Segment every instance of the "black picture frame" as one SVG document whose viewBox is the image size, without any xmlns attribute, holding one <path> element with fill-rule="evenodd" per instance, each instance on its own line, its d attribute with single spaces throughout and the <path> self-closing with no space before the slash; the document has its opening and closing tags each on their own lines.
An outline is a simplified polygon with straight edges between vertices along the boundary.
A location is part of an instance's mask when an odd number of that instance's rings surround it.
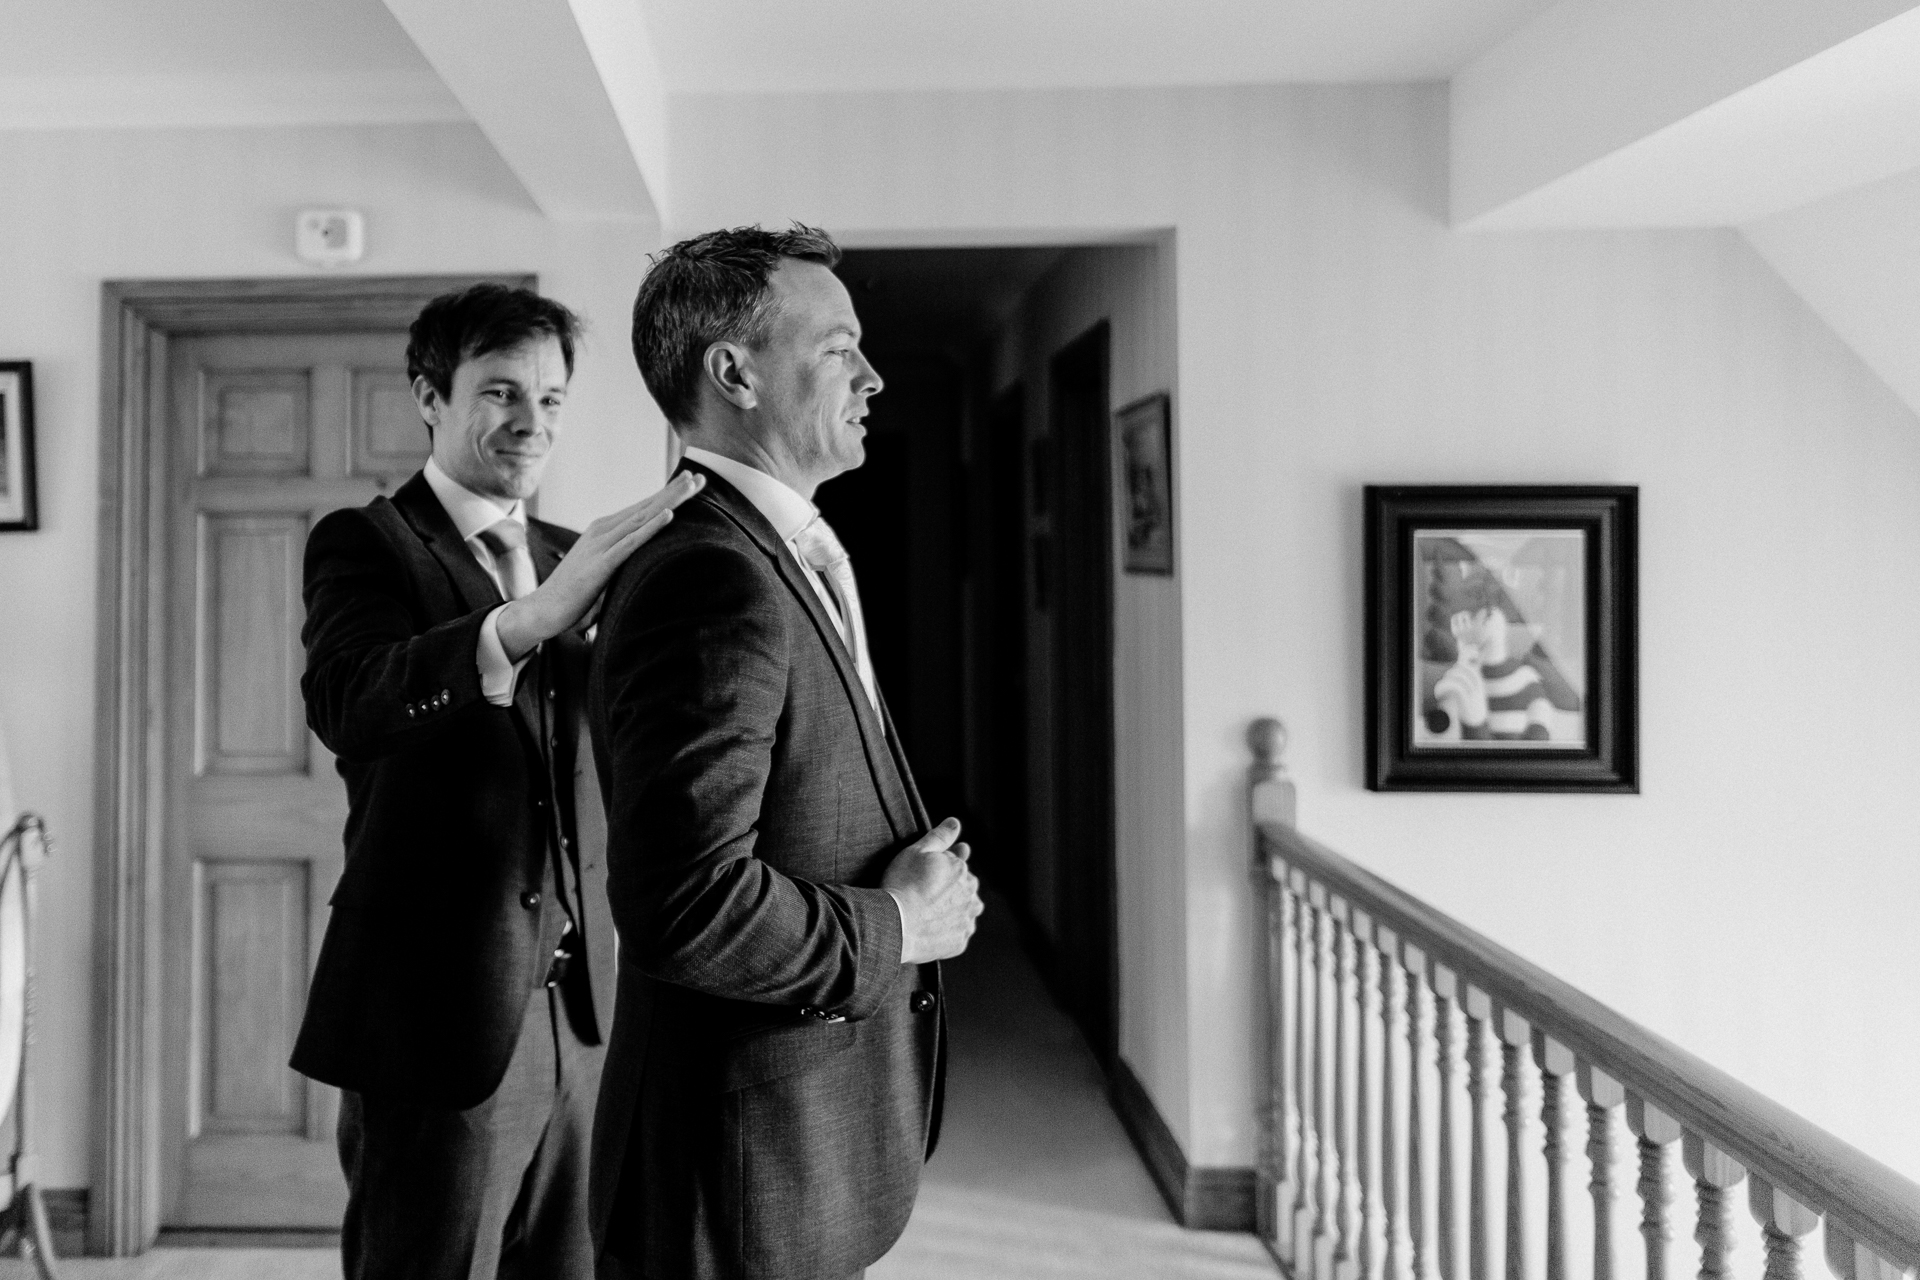
<svg viewBox="0 0 1920 1280">
<path fill-rule="evenodd" d="M 32 373 L 31 361 L 0 361 L 0 533 L 38 530 L 38 517 Z"/>
<path fill-rule="evenodd" d="M 1365 490 L 1367 784 L 1375 791 L 1638 792 L 1637 679 L 1637 487 L 1628 486 L 1368 486 Z"/>
<path fill-rule="evenodd" d="M 1122 523 L 1123 568 L 1129 574 L 1173 576 L 1175 569 L 1170 397 L 1165 391 L 1149 394 L 1126 405 L 1114 415 L 1115 449 L 1119 489 L 1116 500 Z"/>
</svg>

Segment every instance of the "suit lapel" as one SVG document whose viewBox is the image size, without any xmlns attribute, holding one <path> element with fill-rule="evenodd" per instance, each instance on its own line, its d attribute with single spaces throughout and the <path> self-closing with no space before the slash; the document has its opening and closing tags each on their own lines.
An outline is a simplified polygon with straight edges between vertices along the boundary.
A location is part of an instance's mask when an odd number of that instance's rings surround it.
<svg viewBox="0 0 1920 1280">
<path fill-rule="evenodd" d="M 891 750 L 897 773 L 903 782 L 912 813 L 916 821 L 916 830 L 930 830 L 933 825 L 920 793 L 901 744 L 897 728 L 891 716 L 890 709 L 882 692 L 879 697 L 881 714 L 884 723 L 886 738 Z"/>
<path fill-rule="evenodd" d="M 418 473 L 396 492 L 393 501 L 448 575 L 457 594 L 469 612 L 506 603 L 492 579 L 480 565 L 422 473 Z M 540 757 L 547 756 L 541 730 L 539 659 L 537 653 L 516 681 L 512 708 Z M 538 528 L 529 521 L 529 548 L 535 562 L 536 579 L 542 582 L 560 557 L 558 551 Z"/>
<path fill-rule="evenodd" d="M 394 494 L 393 502 L 441 565 L 468 612 L 505 602 L 487 572 L 482 569 L 422 473 L 417 473 Z"/>
<path fill-rule="evenodd" d="M 886 729 L 867 696 L 855 664 L 836 627 L 801 568 L 767 520 L 748 499 L 716 473 L 687 460 L 680 469 L 699 471 L 709 481 L 699 500 L 711 501 L 770 557 L 782 579 L 812 623 L 835 668 L 854 713 L 870 771 L 889 821 L 899 836 L 913 834 L 915 807 L 896 767 Z"/>
</svg>

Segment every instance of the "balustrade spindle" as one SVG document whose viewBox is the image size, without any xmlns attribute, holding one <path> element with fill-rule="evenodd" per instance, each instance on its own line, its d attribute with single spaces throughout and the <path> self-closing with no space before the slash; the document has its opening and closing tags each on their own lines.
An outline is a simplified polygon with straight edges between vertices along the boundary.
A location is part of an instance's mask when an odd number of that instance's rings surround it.
<svg viewBox="0 0 1920 1280">
<path fill-rule="evenodd" d="M 1327 1275 L 1326 1261 L 1332 1253 L 1332 1225 L 1335 1206 L 1334 1155 L 1330 1142 L 1330 1063 L 1333 1058 L 1328 993 L 1332 978 L 1333 920 L 1325 887 L 1317 882 L 1311 886 L 1311 899 L 1317 924 L 1314 954 L 1314 1119 L 1317 1175 L 1315 1197 L 1317 1211 L 1313 1227 L 1313 1276 L 1323 1278 Z"/>
<path fill-rule="evenodd" d="M 1421 949 L 1410 944 L 1404 947 L 1402 958 L 1406 969 L 1407 1107 L 1408 1156 L 1407 1163 L 1407 1216 L 1411 1280 L 1428 1280 L 1430 1256 L 1427 1249 L 1424 1155 L 1424 1061 L 1423 1046 L 1426 1033 L 1426 957 Z"/>
<path fill-rule="evenodd" d="M 1395 1069 L 1396 1018 L 1400 1004 L 1398 984 L 1402 969 L 1398 961 L 1399 939 L 1393 931 L 1382 927 L 1376 931 L 1380 952 L 1379 975 L 1381 1042 L 1380 1112 L 1381 1116 L 1381 1185 L 1383 1240 L 1382 1280 L 1404 1280 L 1401 1240 L 1399 1173 L 1401 1166 L 1398 1149 L 1402 1139 L 1396 1124 L 1395 1097 L 1396 1092 Z"/>
<path fill-rule="evenodd" d="M 1641 1234 L 1645 1243 L 1646 1259 L 1645 1280 L 1666 1280 L 1666 1255 L 1671 1233 L 1666 1212 L 1672 1199 L 1666 1149 L 1682 1135 L 1676 1120 L 1631 1093 L 1626 1102 L 1629 1129 L 1636 1135 L 1639 1158 L 1639 1176 L 1637 1190 L 1642 1203 Z"/>
<path fill-rule="evenodd" d="M 1296 1190 L 1292 1216 L 1292 1249 L 1289 1254 L 1297 1271 L 1304 1273 L 1310 1265 L 1313 1221 L 1316 1209 L 1313 1199 L 1313 1136 L 1310 1131 L 1312 1081 L 1311 1042 L 1308 1020 L 1312 1013 L 1310 977 L 1312 966 L 1313 911 L 1304 874 L 1296 871 L 1290 880 L 1295 905 L 1296 983 L 1295 1022 L 1296 1078 L 1299 1094 L 1300 1140 L 1297 1146 Z"/>
<path fill-rule="evenodd" d="M 1589 1190 L 1592 1198 L 1594 1239 L 1592 1280 L 1613 1280 L 1613 1175 L 1612 1110 L 1624 1104 L 1625 1092 L 1619 1083 L 1589 1064 L 1579 1063 L 1576 1072 L 1576 1083 L 1580 1095 L 1587 1104 L 1588 1138 L 1586 1149 L 1590 1168 Z"/>
<path fill-rule="evenodd" d="M 1565 1241 L 1567 1212 L 1564 1179 L 1565 1169 L 1563 1087 L 1564 1079 L 1575 1066 L 1572 1052 L 1543 1033 L 1535 1032 L 1532 1045 L 1534 1058 L 1541 1080 L 1541 1120 L 1543 1132 L 1542 1148 L 1546 1173 L 1546 1280 L 1567 1280 Z"/>
<path fill-rule="evenodd" d="M 1755 1175 L 1749 1180 L 1749 1208 L 1762 1229 L 1766 1252 L 1764 1280 L 1802 1280 L 1800 1237 L 1807 1235 L 1819 1224 L 1820 1216 L 1815 1210 Z"/>
<path fill-rule="evenodd" d="M 1295 916 L 1294 899 L 1288 887 L 1287 866 L 1275 858 L 1269 867 L 1269 963 L 1274 1001 L 1271 1054 L 1273 1082 L 1269 1121 L 1270 1162 L 1274 1186 L 1263 1195 L 1260 1205 L 1262 1234 L 1270 1236 L 1281 1255 L 1290 1254 L 1292 1239 L 1292 1211 L 1295 1194 L 1296 1150 L 1300 1137 L 1294 1015 L 1296 998 L 1292 933 Z"/>
<path fill-rule="evenodd" d="M 1525 1197 L 1524 1159 L 1526 1118 L 1523 1051 L 1530 1041 L 1531 1029 L 1527 1022 L 1514 1012 L 1497 1009 L 1496 1028 L 1500 1039 L 1502 1063 L 1503 1118 L 1507 1135 L 1505 1234 L 1505 1280 L 1528 1280 L 1528 1248 Z"/>
<path fill-rule="evenodd" d="M 1453 1060 L 1454 1034 L 1454 1013 L 1457 991 L 1456 975 L 1447 967 L 1436 964 L 1432 972 L 1435 997 L 1435 1034 L 1438 1106 L 1437 1111 L 1438 1133 L 1436 1160 L 1437 1207 L 1436 1262 L 1440 1280 L 1458 1280 L 1458 1259 L 1455 1146 L 1454 1141 L 1454 1095 L 1456 1091 Z"/>
<path fill-rule="evenodd" d="M 1337 1168 L 1337 1194 L 1335 1215 L 1335 1245 L 1328 1270 L 1334 1280 L 1351 1280 L 1354 1274 L 1355 1232 L 1351 1177 L 1353 1148 L 1350 1137 L 1352 1110 L 1349 1087 L 1350 1063 L 1347 1048 L 1350 1032 L 1350 1006 L 1353 1000 L 1353 967 L 1357 963 L 1349 918 L 1349 905 L 1342 899 L 1335 898 L 1332 912 L 1335 928 L 1335 975 L 1333 1057 L 1334 1088 L 1333 1095 L 1335 1161 Z"/>
<path fill-rule="evenodd" d="M 1491 1280 L 1490 1256 L 1491 1246 L 1488 1207 L 1491 1196 L 1490 1178 L 1487 1167 L 1487 1126 L 1486 1105 L 1489 1087 L 1487 1082 L 1488 1024 L 1492 1014 L 1490 1001 L 1485 993 L 1468 986 L 1464 1008 L 1468 1031 L 1466 1050 L 1468 1073 L 1470 1171 L 1469 1176 L 1469 1280 Z"/>
<path fill-rule="evenodd" d="M 1695 1182 L 1698 1211 L 1695 1238 L 1701 1249 L 1701 1263 L 1697 1280 L 1732 1280 L 1727 1259 L 1734 1247 L 1731 1212 L 1727 1192 L 1745 1178 L 1746 1169 L 1729 1155 L 1697 1134 L 1688 1131 L 1683 1138 L 1683 1165 Z"/>
<path fill-rule="evenodd" d="M 1369 1049 L 1378 953 L 1374 946 L 1372 921 L 1364 912 L 1354 912 L 1354 930 L 1357 942 L 1355 1007 L 1356 1019 L 1356 1123 L 1355 1148 L 1359 1206 L 1358 1274 L 1365 1280 L 1373 1280 L 1375 1259 L 1375 1212 L 1373 1183 L 1372 1064 Z"/>
<path fill-rule="evenodd" d="M 1830 1216 L 1827 1220 L 1825 1254 L 1829 1267 L 1840 1280 L 1906 1280 L 1912 1273 L 1911 1269 L 1896 1264 L 1858 1241 Z"/>
</svg>

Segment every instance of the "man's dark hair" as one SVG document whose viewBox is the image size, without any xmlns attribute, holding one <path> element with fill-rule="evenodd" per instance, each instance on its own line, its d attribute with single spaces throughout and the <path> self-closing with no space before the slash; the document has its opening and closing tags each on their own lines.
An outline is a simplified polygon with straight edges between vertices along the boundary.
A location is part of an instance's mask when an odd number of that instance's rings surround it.
<svg viewBox="0 0 1920 1280">
<path fill-rule="evenodd" d="M 463 361 L 520 345 L 527 340 L 547 335 L 559 341 L 569 378 L 574 368 L 574 347 L 583 327 L 578 315 L 560 303 L 524 288 L 484 282 L 432 298 L 411 325 L 406 356 L 409 382 L 424 376 L 443 398 L 451 395 L 454 372 Z"/>
<path fill-rule="evenodd" d="M 770 278 L 783 259 L 792 258 L 833 268 L 841 258 L 839 248 L 825 231 L 796 222 L 789 231 L 768 232 L 757 225 L 714 231 L 684 240 L 654 255 L 635 297 L 631 345 L 647 387 L 672 425 L 688 426 L 694 418 L 705 353 L 713 343 L 724 340 L 755 348 L 767 340 L 774 312 Z"/>
</svg>

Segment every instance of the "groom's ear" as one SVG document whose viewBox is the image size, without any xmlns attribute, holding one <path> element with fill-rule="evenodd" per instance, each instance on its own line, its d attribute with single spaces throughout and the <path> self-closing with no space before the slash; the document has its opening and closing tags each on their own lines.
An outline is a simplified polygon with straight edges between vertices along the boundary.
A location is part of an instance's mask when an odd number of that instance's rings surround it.
<svg viewBox="0 0 1920 1280">
<path fill-rule="evenodd" d="M 725 401 L 737 409 L 750 410 L 757 407 L 758 399 L 748 362 L 748 355 L 744 348 L 732 342 L 720 341 L 710 345 L 704 355 L 702 365 L 706 380 Z"/>
</svg>

